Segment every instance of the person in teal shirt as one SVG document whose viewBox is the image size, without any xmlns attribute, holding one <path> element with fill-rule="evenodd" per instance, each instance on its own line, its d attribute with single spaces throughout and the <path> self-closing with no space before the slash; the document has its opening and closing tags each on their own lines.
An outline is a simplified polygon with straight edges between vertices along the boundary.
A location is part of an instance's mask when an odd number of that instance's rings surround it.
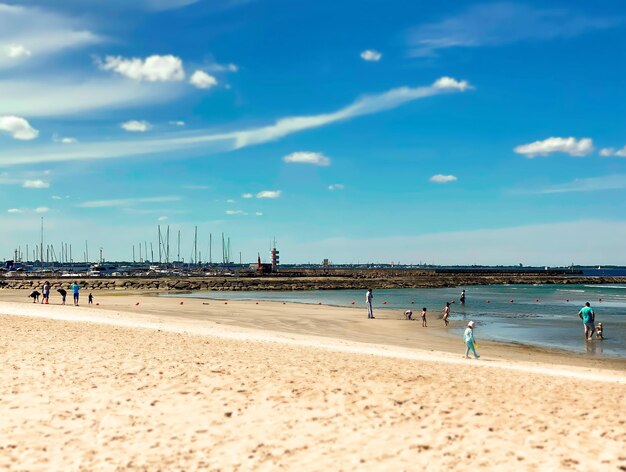
<svg viewBox="0 0 626 472">
<path fill-rule="evenodd" d="M 71 285 L 71 289 L 73 290 L 74 306 L 78 306 L 79 298 L 79 293 L 80 287 L 77 283 L 76 281 Z"/>
<path fill-rule="evenodd" d="M 475 342 L 473 329 L 474 325 L 474 321 L 470 321 L 467 326 L 466 330 L 465 330 L 463 339 L 466 345 L 465 358 L 469 358 L 468 354 L 471 349 L 475 358 L 477 359 L 480 357 L 477 353 L 475 347 Z"/>
<path fill-rule="evenodd" d="M 584 326 L 584 335 L 586 340 L 591 340 L 595 329 L 595 315 L 593 310 L 590 306 L 590 302 L 586 302 L 585 306 L 581 309 L 578 315 L 583 322 Z"/>
</svg>

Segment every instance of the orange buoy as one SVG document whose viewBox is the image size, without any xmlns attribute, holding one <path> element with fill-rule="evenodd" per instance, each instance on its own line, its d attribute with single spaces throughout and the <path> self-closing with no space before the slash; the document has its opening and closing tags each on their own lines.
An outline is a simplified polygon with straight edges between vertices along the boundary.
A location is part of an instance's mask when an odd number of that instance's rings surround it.
<svg viewBox="0 0 626 472">
<path fill-rule="evenodd" d="M 99 306 L 99 303 L 96 303 L 96 306 Z"/>
<path fill-rule="evenodd" d="M 259 303 L 257 300 L 256 304 L 258 305 Z"/>
<path fill-rule="evenodd" d="M 224 304 L 228 304 L 229 303 L 225 301 Z"/>
<path fill-rule="evenodd" d="M 137 302 L 136 301 L 135 306 L 137 306 L 141 303 L 139 302 Z"/>
<path fill-rule="evenodd" d="M 182 301 L 181 300 L 180 305 L 183 305 L 185 303 Z"/>
</svg>

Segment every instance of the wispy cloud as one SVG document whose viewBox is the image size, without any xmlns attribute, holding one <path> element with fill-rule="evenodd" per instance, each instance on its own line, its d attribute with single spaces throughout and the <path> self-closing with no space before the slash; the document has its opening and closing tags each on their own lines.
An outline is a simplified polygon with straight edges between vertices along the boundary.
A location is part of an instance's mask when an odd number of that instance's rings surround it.
<svg viewBox="0 0 626 472">
<path fill-rule="evenodd" d="M 487 46 L 494 46 L 532 40 L 546 40 L 573 37 L 589 31 L 613 27 L 620 23 L 622 19 L 575 13 L 569 9 L 537 8 L 518 3 L 508 2 L 475 5 L 455 16 L 446 18 L 439 22 L 420 25 L 408 31 L 408 41 L 411 55 L 417 57 L 434 56 L 439 51 L 451 48 L 471 48 Z"/>
<path fill-rule="evenodd" d="M 15 66 L 25 60 L 39 60 L 44 56 L 60 53 L 65 50 L 101 42 L 105 39 L 97 34 L 90 31 L 82 21 L 37 7 L 19 6 L 0 3 L 0 69 Z"/>
<path fill-rule="evenodd" d="M 190 184 L 186 185 L 182 185 L 181 188 L 189 190 L 206 190 L 210 188 L 208 185 L 201 185 Z"/>
<path fill-rule="evenodd" d="M 251 193 L 244 193 L 243 195 L 242 193 L 242 198 L 247 199 L 255 198 L 253 197 L 255 196 Z"/>
<path fill-rule="evenodd" d="M 338 190 L 342 190 L 346 187 L 342 184 L 338 183 L 336 184 L 332 184 L 328 186 L 328 190 L 333 191 Z"/>
<path fill-rule="evenodd" d="M 155 203 L 175 202 L 181 200 L 181 197 L 177 196 L 160 196 L 156 197 L 129 198 L 123 199 L 100 200 L 83 202 L 77 205 L 79 208 L 97 208 L 120 207 L 129 206 L 134 204 Z"/>
<path fill-rule="evenodd" d="M 561 137 L 553 137 L 540 141 L 536 141 L 531 143 L 518 146 L 514 148 L 514 152 L 521 154 L 529 158 L 533 158 L 539 156 L 546 156 L 553 153 L 564 153 L 574 157 L 581 157 L 589 154 L 594 151 L 592 139 L 588 138 L 583 138 L 579 139 L 572 137 L 563 138 Z"/>
<path fill-rule="evenodd" d="M 430 182 L 435 183 L 442 184 L 454 182 L 458 180 L 457 176 L 451 175 L 438 174 L 431 176 L 429 179 Z"/>
<path fill-rule="evenodd" d="M 570 182 L 550 186 L 530 192 L 540 194 L 555 194 L 577 192 L 587 192 L 608 190 L 625 189 L 626 187 L 626 174 L 617 174 L 613 175 L 598 177 L 576 179 Z"/>
<path fill-rule="evenodd" d="M 120 78 L 92 79 L 78 79 L 69 75 L 61 78 L 49 77 L 38 79 L 0 80 L 0 114 L 7 114 L 34 117 L 66 116 L 91 112 L 104 109 L 126 109 L 150 103 L 154 104 L 168 102 L 179 96 L 182 92 L 181 86 L 177 84 L 164 85 L 159 83 L 141 83 Z"/>
<path fill-rule="evenodd" d="M 247 213 L 242 210 L 227 210 L 226 209 L 225 214 L 230 215 L 247 215 Z"/>
<path fill-rule="evenodd" d="M 48 213 L 50 210 L 50 208 L 46 207 L 37 207 L 36 209 L 35 207 L 35 212 L 38 213 Z"/>
<path fill-rule="evenodd" d="M 330 113 L 315 115 L 290 117 L 278 120 L 274 124 L 257 128 L 219 133 L 199 134 L 176 134 L 172 137 L 167 137 L 134 141 L 104 141 L 87 143 L 83 142 L 71 147 L 60 150 L 56 147 L 41 147 L 18 150 L 0 151 L 0 165 L 13 165 L 31 163 L 116 158 L 185 150 L 201 147 L 204 152 L 233 150 L 277 140 L 291 134 L 330 125 L 362 116 L 374 114 L 393 109 L 412 101 L 443 94 L 457 93 L 472 89 L 468 83 L 447 77 L 442 77 L 429 86 L 419 87 L 402 87 L 393 89 L 381 94 L 365 96 L 350 105 Z M 0 111 L 3 106 L 0 100 Z"/>
<path fill-rule="evenodd" d="M 307 164 L 321 166 L 329 166 L 331 162 L 330 158 L 326 156 L 322 153 L 316 152 L 311 152 L 302 151 L 298 152 L 294 152 L 282 158 L 285 163 L 292 163 Z"/>
</svg>

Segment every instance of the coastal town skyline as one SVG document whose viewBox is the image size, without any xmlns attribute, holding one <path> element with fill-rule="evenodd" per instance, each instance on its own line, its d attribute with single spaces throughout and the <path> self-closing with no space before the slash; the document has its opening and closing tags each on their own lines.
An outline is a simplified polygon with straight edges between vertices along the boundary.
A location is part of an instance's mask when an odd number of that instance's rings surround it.
<svg viewBox="0 0 626 472">
<path fill-rule="evenodd" d="M 283 1 L 240 1 L 148 0 L 133 2 L 40 1 L 0 2 L 0 247 L 3 259 L 11 258 L 16 247 L 39 242 L 40 219 L 45 217 L 47 242 L 106 248 L 107 260 L 130 260 L 132 244 L 156 238 L 157 224 L 181 232 L 188 252 L 196 225 L 206 246 L 209 234 L 227 233 L 247 263 L 267 253 L 269 241 L 275 236 L 285 263 L 321 262 L 325 257 L 337 263 L 523 264 L 527 265 L 626 264 L 626 202 L 626 149 L 623 77 L 625 55 L 620 40 L 626 27 L 622 5 L 610 0 L 582 6 L 564 2 L 456 2 L 454 6 L 401 2 L 319 2 L 302 6 Z"/>
</svg>

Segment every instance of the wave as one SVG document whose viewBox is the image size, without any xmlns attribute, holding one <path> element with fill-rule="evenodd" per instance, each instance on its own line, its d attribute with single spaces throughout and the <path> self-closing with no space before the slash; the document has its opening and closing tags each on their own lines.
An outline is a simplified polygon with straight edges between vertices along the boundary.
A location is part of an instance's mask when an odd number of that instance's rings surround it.
<svg viewBox="0 0 626 472">
<path fill-rule="evenodd" d="M 588 291 L 584 290 L 566 289 L 558 289 L 555 291 L 564 292 L 570 292 L 581 293 L 585 293 Z"/>
<path fill-rule="evenodd" d="M 584 285 L 584 287 L 593 288 L 597 288 L 616 289 L 626 289 L 626 285 Z"/>
</svg>

